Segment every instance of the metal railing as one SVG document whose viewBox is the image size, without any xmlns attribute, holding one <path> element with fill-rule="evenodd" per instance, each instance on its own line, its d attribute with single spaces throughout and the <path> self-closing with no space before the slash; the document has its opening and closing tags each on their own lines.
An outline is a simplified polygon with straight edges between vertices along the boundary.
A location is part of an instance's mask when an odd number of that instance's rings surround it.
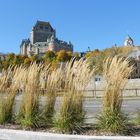
<svg viewBox="0 0 140 140">
<path fill-rule="evenodd" d="M 85 91 L 79 90 L 79 92 L 84 92 L 84 97 L 87 98 L 94 98 L 103 97 L 105 92 L 105 90 L 99 89 L 101 90 L 95 89 L 97 90 L 92 90 L 88 89 L 90 90 L 83 90 Z M 124 97 L 140 97 L 140 88 L 135 88 L 131 89 L 124 89 L 120 91 L 122 92 Z M 59 96 L 63 96 L 64 93 L 68 91 L 64 90 L 60 89 L 62 90 L 57 90 L 57 95 Z M 41 89 L 40 92 L 40 94 L 45 95 L 43 94 L 47 94 L 47 89 Z M 22 90 L 18 90 L 17 93 L 18 94 L 22 94 Z"/>
<path fill-rule="evenodd" d="M 122 92 L 124 97 L 128 97 L 126 96 L 130 97 L 131 96 L 136 97 L 140 97 L 140 88 L 136 88 L 132 89 L 121 89 L 121 93 Z M 105 91 L 106 90 L 99 90 L 95 89 L 97 90 L 87 90 L 83 91 L 86 93 L 90 92 L 91 94 L 90 93 L 89 97 L 102 97 L 104 95 Z"/>
</svg>

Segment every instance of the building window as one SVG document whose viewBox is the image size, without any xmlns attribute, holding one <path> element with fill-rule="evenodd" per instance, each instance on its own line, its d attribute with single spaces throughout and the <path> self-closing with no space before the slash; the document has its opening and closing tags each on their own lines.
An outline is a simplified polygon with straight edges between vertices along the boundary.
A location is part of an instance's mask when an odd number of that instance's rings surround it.
<svg viewBox="0 0 140 140">
<path fill-rule="evenodd" d="M 43 29 L 43 26 L 40 26 L 40 29 Z"/>
<path fill-rule="evenodd" d="M 46 25 L 45 29 L 48 30 L 48 27 Z"/>
</svg>

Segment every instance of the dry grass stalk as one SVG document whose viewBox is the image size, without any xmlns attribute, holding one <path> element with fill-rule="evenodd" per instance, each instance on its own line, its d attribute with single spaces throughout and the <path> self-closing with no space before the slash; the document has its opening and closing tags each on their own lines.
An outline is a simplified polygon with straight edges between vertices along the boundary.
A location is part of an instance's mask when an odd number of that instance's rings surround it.
<svg viewBox="0 0 140 140">
<path fill-rule="evenodd" d="M 133 70 L 133 66 L 131 65 L 130 67 L 130 61 L 128 58 L 124 58 L 116 56 L 112 58 L 111 57 L 106 59 L 103 66 L 103 74 L 106 81 L 105 96 L 104 94 L 103 103 L 103 110 L 101 115 L 99 118 L 100 122 L 99 123 L 102 129 L 108 130 L 114 132 L 119 132 L 125 130 L 126 124 L 126 120 L 124 116 L 121 111 L 122 102 L 123 100 L 123 96 L 121 90 L 123 90 L 128 79 L 128 78 Z"/>
<path fill-rule="evenodd" d="M 43 121 L 43 125 L 47 125 L 47 126 L 52 124 L 54 112 L 55 111 L 54 109 L 57 93 L 57 89 L 60 88 L 61 77 L 62 73 L 60 72 L 63 72 L 59 69 L 56 69 L 53 71 L 52 72 L 49 66 L 46 66 L 42 72 L 41 76 L 45 78 L 44 79 L 45 84 L 44 88 L 47 89 L 45 94 L 47 98 L 46 103 L 42 116 Z"/>
<path fill-rule="evenodd" d="M 0 101 L 0 123 L 3 123 L 11 121 L 12 117 L 12 111 L 15 98 L 17 90 L 19 89 L 19 84 L 18 80 L 19 82 L 22 67 L 13 67 L 15 68 L 10 67 L 6 70 L 4 70 L 3 69 L 2 74 L 0 78 L 0 92 L 1 96 Z"/>
<path fill-rule="evenodd" d="M 37 121 L 38 117 L 39 106 L 38 99 L 39 101 L 40 84 L 40 73 L 43 67 L 43 65 L 42 64 L 38 65 L 35 63 L 33 63 L 24 71 L 22 75 L 23 79 L 22 78 L 23 93 L 21 111 L 20 111 L 18 119 L 20 118 L 20 122 L 23 127 L 29 127 L 36 126 L 38 125 Z"/>
<path fill-rule="evenodd" d="M 128 81 L 128 78 L 133 70 L 133 66 L 130 66 L 130 61 L 127 57 L 126 59 L 115 56 L 114 58 L 107 58 L 103 66 L 103 74 L 106 81 L 107 82 L 105 90 L 104 103 L 104 109 L 110 110 L 113 111 L 117 109 L 119 111 L 120 111 L 122 103 L 123 97 L 122 99 L 122 94 L 121 90 L 123 90 L 125 86 L 127 81 Z"/>
<path fill-rule="evenodd" d="M 88 83 L 91 79 L 94 73 L 94 70 L 90 70 L 88 60 L 85 60 L 81 59 L 78 61 L 76 61 L 73 59 L 64 66 L 65 67 L 60 67 L 59 70 L 62 71 L 61 78 L 60 78 L 63 84 L 63 87 L 66 92 L 65 93 L 63 96 L 63 98 L 59 113 L 56 117 L 55 123 L 56 127 L 57 127 L 66 132 L 69 131 L 71 131 L 76 128 L 80 127 L 84 120 L 84 117 L 85 113 L 83 110 L 83 91 L 86 87 Z"/>
</svg>

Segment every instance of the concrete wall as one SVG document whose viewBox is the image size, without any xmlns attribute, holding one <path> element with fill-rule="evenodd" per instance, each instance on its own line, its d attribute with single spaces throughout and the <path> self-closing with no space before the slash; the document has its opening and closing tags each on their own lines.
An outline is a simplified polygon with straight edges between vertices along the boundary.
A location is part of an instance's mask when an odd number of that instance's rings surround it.
<svg viewBox="0 0 140 140">
<path fill-rule="evenodd" d="M 96 81 L 94 79 L 93 77 L 92 79 L 89 84 L 88 83 L 87 89 L 92 89 L 103 90 L 105 86 L 106 82 L 104 81 L 106 80 Z M 139 88 L 140 90 L 140 79 L 129 79 L 127 83 L 126 84 L 125 89 L 132 89 Z"/>
<path fill-rule="evenodd" d="M 93 78 L 88 85 L 86 89 L 86 90 L 90 90 L 86 92 L 85 91 L 85 96 L 92 97 L 94 96 L 101 97 L 103 96 L 106 83 L 106 81 L 104 80 L 99 81 L 95 81 L 94 78 Z M 125 89 L 126 90 L 122 91 L 124 96 L 126 97 L 127 96 L 131 96 L 135 97 L 136 96 L 140 96 L 140 79 L 129 79 L 125 87 Z M 96 91 L 93 91 L 94 90 Z"/>
</svg>

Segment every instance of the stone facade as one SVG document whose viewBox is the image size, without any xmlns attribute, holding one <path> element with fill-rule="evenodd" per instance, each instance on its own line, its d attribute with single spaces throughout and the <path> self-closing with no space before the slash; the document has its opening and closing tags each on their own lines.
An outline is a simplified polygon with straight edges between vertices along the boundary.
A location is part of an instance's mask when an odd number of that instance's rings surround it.
<svg viewBox="0 0 140 140">
<path fill-rule="evenodd" d="M 0 58 L 2 61 L 6 60 L 8 54 L 5 54 L 0 52 Z"/>
<path fill-rule="evenodd" d="M 73 46 L 70 41 L 69 43 L 68 43 L 64 41 L 60 40 L 57 38 L 56 37 L 56 32 L 52 27 L 49 22 L 39 21 L 37 21 L 35 25 L 34 27 L 33 25 L 32 31 L 30 33 L 30 37 L 31 38 L 22 40 L 22 42 L 20 46 L 20 54 L 23 55 L 27 55 L 29 56 L 34 55 L 38 55 L 42 56 L 44 54 L 49 50 L 57 52 L 61 50 L 64 50 L 73 52 Z"/>
</svg>

